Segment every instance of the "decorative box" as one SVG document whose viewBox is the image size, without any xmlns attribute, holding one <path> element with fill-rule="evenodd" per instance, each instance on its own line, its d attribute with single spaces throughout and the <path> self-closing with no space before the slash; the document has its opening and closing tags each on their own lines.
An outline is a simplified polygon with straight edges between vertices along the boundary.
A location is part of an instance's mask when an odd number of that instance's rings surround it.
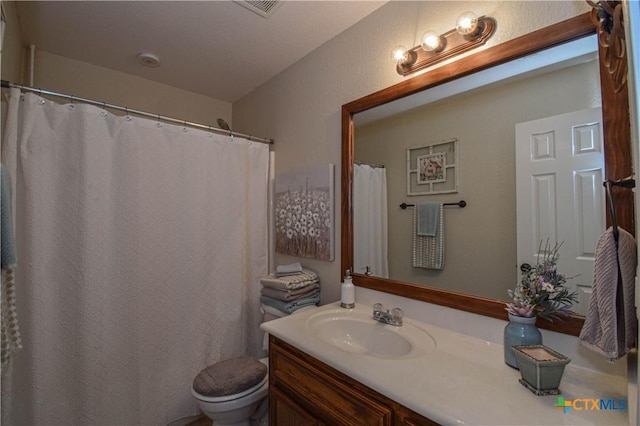
<svg viewBox="0 0 640 426">
<path fill-rule="evenodd" d="M 530 345 L 528 346 L 514 346 L 513 349 L 521 375 L 520 383 L 537 395 L 555 395 L 560 394 L 559 386 L 565 367 L 571 360 L 567 357 L 543 345 Z"/>
</svg>

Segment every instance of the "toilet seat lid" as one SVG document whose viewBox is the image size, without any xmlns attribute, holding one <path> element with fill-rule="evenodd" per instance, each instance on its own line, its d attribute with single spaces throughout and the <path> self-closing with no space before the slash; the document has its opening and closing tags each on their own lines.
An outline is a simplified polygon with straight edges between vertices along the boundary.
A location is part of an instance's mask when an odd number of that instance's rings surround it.
<svg viewBox="0 0 640 426">
<path fill-rule="evenodd" d="M 241 398 L 254 393 L 260 390 L 264 386 L 265 386 L 268 380 L 268 376 L 265 376 L 263 380 L 255 386 L 244 391 L 239 393 L 225 396 L 217 397 L 208 397 L 198 393 L 193 389 L 192 390 L 193 395 L 198 399 L 205 402 L 210 403 L 219 403 L 231 401 Z"/>
<path fill-rule="evenodd" d="M 248 357 L 239 357 L 221 361 L 211 365 L 202 370 L 194 379 L 192 388 L 195 392 L 204 397 L 225 400 L 242 396 L 252 392 L 266 381 L 268 368 L 265 364 L 256 359 Z"/>
</svg>

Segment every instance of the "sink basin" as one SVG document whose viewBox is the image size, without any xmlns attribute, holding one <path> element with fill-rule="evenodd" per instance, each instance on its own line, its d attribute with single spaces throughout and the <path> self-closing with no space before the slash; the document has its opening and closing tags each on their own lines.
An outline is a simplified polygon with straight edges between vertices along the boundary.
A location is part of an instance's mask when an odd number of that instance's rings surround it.
<svg viewBox="0 0 640 426">
<path fill-rule="evenodd" d="M 309 332 L 313 334 L 323 341 L 334 346 L 343 351 L 385 359 L 401 359 L 418 356 L 429 352 L 435 349 L 435 341 L 429 333 L 405 320 L 405 324 L 399 327 L 384 324 L 374 320 L 364 313 L 351 310 L 337 309 L 312 315 L 307 321 L 306 326 Z"/>
</svg>

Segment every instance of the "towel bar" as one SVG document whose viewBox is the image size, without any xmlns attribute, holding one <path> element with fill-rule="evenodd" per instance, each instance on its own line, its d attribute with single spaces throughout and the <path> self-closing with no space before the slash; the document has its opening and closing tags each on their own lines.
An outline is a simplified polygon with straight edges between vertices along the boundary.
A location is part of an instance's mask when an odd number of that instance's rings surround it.
<svg viewBox="0 0 640 426">
<path fill-rule="evenodd" d="M 465 208 L 467 204 L 466 201 L 462 200 L 461 201 L 454 203 L 443 203 L 443 206 L 457 206 L 461 208 Z M 415 205 L 416 204 L 411 204 L 403 203 L 399 205 L 400 208 L 404 210 L 408 207 L 414 207 Z"/>
</svg>

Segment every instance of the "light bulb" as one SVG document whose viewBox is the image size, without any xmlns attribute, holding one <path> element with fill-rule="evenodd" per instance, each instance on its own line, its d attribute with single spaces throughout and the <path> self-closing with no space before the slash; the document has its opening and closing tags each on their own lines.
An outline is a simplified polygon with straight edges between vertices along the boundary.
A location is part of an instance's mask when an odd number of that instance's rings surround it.
<svg viewBox="0 0 640 426">
<path fill-rule="evenodd" d="M 407 50 L 404 46 L 400 45 L 395 47 L 392 51 L 392 57 L 395 63 L 396 62 L 400 62 L 400 63 L 404 62 L 407 58 Z"/>
<path fill-rule="evenodd" d="M 474 35 L 478 27 L 478 18 L 476 14 L 472 12 L 468 11 L 459 16 L 456 22 L 456 30 L 459 34 L 464 35 Z"/>
<path fill-rule="evenodd" d="M 444 47 L 446 40 L 434 31 L 429 31 L 422 35 L 421 42 L 421 46 L 423 50 L 430 52 L 434 51 L 437 52 L 441 51 Z"/>
</svg>

